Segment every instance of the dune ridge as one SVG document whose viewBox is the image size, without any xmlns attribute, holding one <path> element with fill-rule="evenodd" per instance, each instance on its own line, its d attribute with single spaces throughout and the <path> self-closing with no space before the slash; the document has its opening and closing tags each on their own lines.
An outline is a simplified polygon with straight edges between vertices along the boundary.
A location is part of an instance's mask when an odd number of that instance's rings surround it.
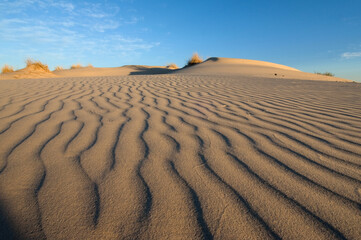
<svg viewBox="0 0 361 240">
<path fill-rule="evenodd" d="M 264 67 L 270 67 L 283 69 L 296 71 L 300 72 L 300 70 L 294 68 L 279 64 L 269 62 L 254 60 L 243 59 L 235 58 L 228 58 L 216 57 L 212 57 L 206 60 L 206 61 L 219 63 L 220 64 L 236 64 L 240 65 L 241 64 L 248 65 L 252 65 Z"/>
<path fill-rule="evenodd" d="M 327 76 L 320 74 L 307 73 L 294 68 L 279 64 L 255 60 L 231 58 L 212 57 L 203 62 L 196 57 L 196 62 L 200 60 L 200 63 L 194 63 L 186 66 L 180 69 L 174 65 L 162 66 L 130 65 L 126 65 L 121 67 L 105 68 L 96 68 L 91 65 L 83 67 L 80 64 L 71 66 L 71 69 L 62 69 L 58 67 L 52 72 L 30 66 L 14 72 L 4 74 L 0 74 L 0 80 L 8 79 L 37 78 L 81 77 L 110 76 L 148 75 L 171 74 L 189 75 L 218 76 L 258 77 L 265 79 L 287 79 L 308 80 L 325 81 L 348 82 L 353 82 L 353 81 L 332 76 Z"/>
<path fill-rule="evenodd" d="M 361 137 L 361 107 L 360 84 L 276 79 L 246 78 L 227 76 L 194 76 L 178 74 L 132 76 L 105 76 L 99 77 L 5 80 L 0 82 L 0 221 L 9 228 L 0 229 L 0 236 L 19 239 L 257 239 L 358 239 L 361 234 Z"/>
<path fill-rule="evenodd" d="M 351 80 L 330 76 L 326 76 L 318 74 L 303 72 L 297 69 L 283 65 L 269 62 L 254 60 L 231 58 L 211 57 L 205 61 L 191 67 L 187 67 L 174 72 L 175 74 L 188 75 L 194 75 L 213 76 L 217 75 L 224 76 L 255 77 L 273 79 L 289 79 L 306 80 L 329 81 L 348 82 L 352 82 Z"/>
</svg>

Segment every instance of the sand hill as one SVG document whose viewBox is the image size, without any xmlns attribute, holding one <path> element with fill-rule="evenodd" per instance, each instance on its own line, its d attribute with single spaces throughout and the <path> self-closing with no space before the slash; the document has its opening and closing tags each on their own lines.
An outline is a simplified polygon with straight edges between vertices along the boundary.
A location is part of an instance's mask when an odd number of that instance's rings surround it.
<svg viewBox="0 0 361 240">
<path fill-rule="evenodd" d="M 275 79 L 288 79 L 309 80 L 326 81 L 353 82 L 350 80 L 310 73 L 302 72 L 294 68 L 278 64 L 267 62 L 253 60 L 229 58 L 224 58 L 212 57 L 199 64 L 181 69 L 174 69 L 161 66 L 127 65 L 121 67 L 107 68 L 83 67 L 72 69 L 57 70 L 52 72 L 44 71 L 44 69 L 31 67 L 19 70 L 12 73 L 0 74 L 0 79 L 38 78 L 69 77 L 83 77 L 106 76 L 144 75 L 166 74 L 199 75 L 207 75 L 216 76 L 214 75 L 230 76 L 255 77 Z"/>
<path fill-rule="evenodd" d="M 361 84 L 355 83 L 320 81 L 303 81 L 312 79 L 309 75 L 288 67 L 255 61 L 213 58 L 196 66 L 163 74 L 148 74 L 153 68 L 134 66 L 111 69 L 83 69 L 65 70 L 53 78 L 6 80 L 0 82 L 0 239 L 328 239 L 361 239 Z M 81 75 L 91 73 L 92 77 Z"/>
<path fill-rule="evenodd" d="M 81 67 L 72 69 L 56 70 L 52 72 L 39 68 L 31 66 L 11 73 L 0 74 L 0 80 L 12 79 L 31 78 L 35 79 L 38 78 L 48 78 L 71 77 L 83 77 L 106 76 L 115 76 L 138 75 L 147 75 L 162 74 L 171 73 L 175 69 L 170 69 L 166 67 L 162 66 L 155 66 L 133 65 L 125 65 L 127 66 L 109 68 Z"/>
<path fill-rule="evenodd" d="M 127 65 L 122 67 L 108 68 L 103 68 L 85 67 L 74 69 L 55 71 L 53 72 L 59 77 L 74 77 L 95 76 L 114 76 L 137 75 L 144 75 L 165 74 L 173 71 L 162 66 L 155 66 L 133 65 Z"/>
<path fill-rule="evenodd" d="M 47 65 L 44 65 L 39 62 L 30 62 L 33 61 L 29 59 L 28 61 L 29 61 L 28 65 L 24 68 L 16 71 L 4 74 L 0 74 L 0 80 L 3 79 L 16 79 L 35 78 L 48 78 L 57 77 L 57 75 L 53 73 L 48 69 Z"/>
<path fill-rule="evenodd" d="M 208 59 L 202 63 L 184 69 L 180 69 L 177 73 L 181 74 L 204 75 L 217 75 L 238 76 L 247 77 L 247 76 L 264 78 L 279 79 L 277 78 L 290 79 L 314 80 L 323 81 L 329 81 L 352 82 L 352 81 L 345 79 L 333 77 L 310 73 L 302 72 L 294 68 L 278 64 L 267 62 L 252 60 L 229 58 L 223 58 L 213 57 Z"/>
</svg>

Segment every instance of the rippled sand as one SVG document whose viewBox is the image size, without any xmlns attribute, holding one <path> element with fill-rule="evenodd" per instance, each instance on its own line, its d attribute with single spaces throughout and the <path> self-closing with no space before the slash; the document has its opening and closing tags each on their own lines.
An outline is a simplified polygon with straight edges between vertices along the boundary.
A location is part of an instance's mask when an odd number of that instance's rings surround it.
<svg viewBox="0 0 361 240">
<path fill-rule="evenodd" d="M 0 236 L 4 239 L 12 237 L 16 239 L 245 239 L 361 239 L 361 84 L 260 78 L 254 77 L 185 75 L 181 74 L 9 80 L 0 81 Z"/>
</svg>

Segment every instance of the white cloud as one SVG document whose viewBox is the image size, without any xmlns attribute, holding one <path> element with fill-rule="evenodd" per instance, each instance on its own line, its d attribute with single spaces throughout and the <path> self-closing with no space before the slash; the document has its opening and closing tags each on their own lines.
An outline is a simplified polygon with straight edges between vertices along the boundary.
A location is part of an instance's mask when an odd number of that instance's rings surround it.
<svg viewBox="0 0 361 240">
<path fill-rule="evenodd" d="M 361 51 L 359 52 L 346 52 L 341 55 L 343 57 L 341 58 L 345 58 L 347 59 L 361 57 Z"/>
<path fill-rule="evenodd" d="M 128 52 L 140 50 L 148 50 L 154 47 L 159 45 L 159 43 L 141 43 L 139 44 L 120 44 L 115 46 L 115 49 L 122 51 Z"/>
<path fill-rule="evenodd" d="M 93 3 L 85 1 L 77 2 L 76 5 L 70 1 L 58 0 L 15 0 L 11 1 L 7 0 L 0 1 L 0 20 L 5 20 L 9 18 L 13 18 L 14 15 L 23 17 L 21 19 L 30 19 L 34 17 L 47 19 L 47 21 L 53 22 L 56 18 L 59 23 L 66 27 L 76 26 L 75 22 L 80 26 L 86 27 L 98 32 L 102 32 L 115 29 L 123 25 L 130 24 L 135 24 L 144 18 L 140 16 L 132 16 L 124 17 L 119 14 L 121 8 L 115 4 L 105 3 Z"/>
<path fill-rule="evenodd" d="M 0 2 L 0 10 L 6 11 L 8 13 L 19 13 L 27 10 L 28 9 L 46 9 L 50 7 L 57 8 L 70 12 L 72 12 L 75 8 L 75 7 L 72 3 L 64 1 L 48 0 L 14 0 L 12 1 L 7 0 Z"/>
<path fill-rule="evenodd" d="M 111 38 L 112 41 L 126 43 L 136 43 L 136 42 L 138 43 L 143 41 L 142 39 L 138 38 L 126 38 L 120 35 L 113 35 Z"/>
<path fill-rule="evenodd" d="M 105 22 L 97 23 L 92 26 L 91 25 L 91 29 L 95 30 L 95 31 L 103 33 L 104 32 L 108 30 L 113 30 L 118 28 L 119 27 L 119 23 L 115 21 L 107 21 Z"/>
<path fill-rule="evenodd" d="M 69 12 L 70 12 L 74 11 L 75 7 L 72 3 L 60 2 L 62 1 L 58 2 L 50 1 L 50 6 L 57 7 L 61 8 Z"/>
<path fill-rule="evenodd" d="M 132 18 L 124 22 L 127 24 L 135 24 L 139 22 L 139 21 L 143 19 L 143 18 L 136 17 L 132 17 Z"/>
<path fill-rule="evenodd" d="M 65 27 L 71 27 L 76 25 L 77 24 L 73 21 L 66 20 L 61 22 L 60 21 L 60 25 L 61 25 Z"/>
<path fill-rule="evenodd" d="M 0 41 L 0 45 L 16 45 L 17 49 L 7 49 L 7 53 L 18 51 L 28 54 L 35 53 L 45 53 L 49 56 L 57 57 L 64 56 L 71 54 L 75 56 L 85 56 L 90 53 L 104 56 L 111 55 L 124 55 L 132 53 L 138 54 L 160 45 L 156 42 L 149 42 L 137 36 L 128 36 L 123 31 L 121 34 L 121 27 L 128 24 L 136 25 L 143 18 L 132 13 L 124 16 L 120 14 L 120 7 L 106 3 L 72 2 L 64 0 L 0 0 Z M 14 11 L 7 11 L 10 9 L 14 9 Z"/>
<path fill-rule="evenodd" d="M 0 26 L 2 27 L 6 27 L 6 25 L 12 24 L 16 23 L 14 24 L 23 24 L 28 22 L 23 19 L 15 18 L 11 18 L 9 19 L 1 19 L 0 22 Z"/>
</svg>

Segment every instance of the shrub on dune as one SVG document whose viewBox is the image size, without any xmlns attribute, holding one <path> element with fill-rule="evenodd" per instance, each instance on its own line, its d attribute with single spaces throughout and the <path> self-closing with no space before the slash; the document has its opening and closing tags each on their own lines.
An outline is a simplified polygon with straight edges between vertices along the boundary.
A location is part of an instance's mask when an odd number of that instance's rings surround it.
<svg viewBox="0 0 361 240">
<path fill-rule="evenodd" d="M 2 68 L 1 73 L 7 73 L 14 72 L 14 70 L 12 66 L 5 64 Z"/>
<path fill-rule="evenodd" d="M 327 76 L 334 77 L 335 75 L 333 73 L 329 72 L 325 72 L 323 73 L 319 72 L 315 72 L 315 74 Z"/>
<path fill-rule="evenodd" d="M 56 66 L 55 69 L 55 71 L 63 70 L 64 68 L 60 66 Z"/>
<path fill-rule="evenodd" d="M 74 64 L 71 66 L 71 70 L 72 69 L 82 68 L 82 65 L 80 64 Z"/>
<path fill-rule="evenodd" d="M 166 67 L 166 68 L 171 69 L 178 69 L 179 67 L 174 63 L 170 63 L 172 64 L 168 64 Z"/>
<path fill-rule="evenodd" d="M 28 58 L 26 61 L 26 68 L 34 70 L 42 70 L 46 72 L 50 72 L 50 71 L 47 64 L 43 64 L 42 62 L 33 60 L 34 59 Z"/>
<path fill-rule="evenodd" d="M 203 62 L 202 58 L 197 54 L 199 53 L 194 53 L 192 57 L 187 61 L 187 63 L 186 67 L 195 65 Z"/>
<path fill-rule="evenodd" d="M 82 65 L 78 63 L 79 64 L 73 64 L 70 69 L 74 69 L 85 68 L 93 68 L 95 67 L 91 64 L 86 65 L 88 66 L 82 66 Z"/>
</svg>

